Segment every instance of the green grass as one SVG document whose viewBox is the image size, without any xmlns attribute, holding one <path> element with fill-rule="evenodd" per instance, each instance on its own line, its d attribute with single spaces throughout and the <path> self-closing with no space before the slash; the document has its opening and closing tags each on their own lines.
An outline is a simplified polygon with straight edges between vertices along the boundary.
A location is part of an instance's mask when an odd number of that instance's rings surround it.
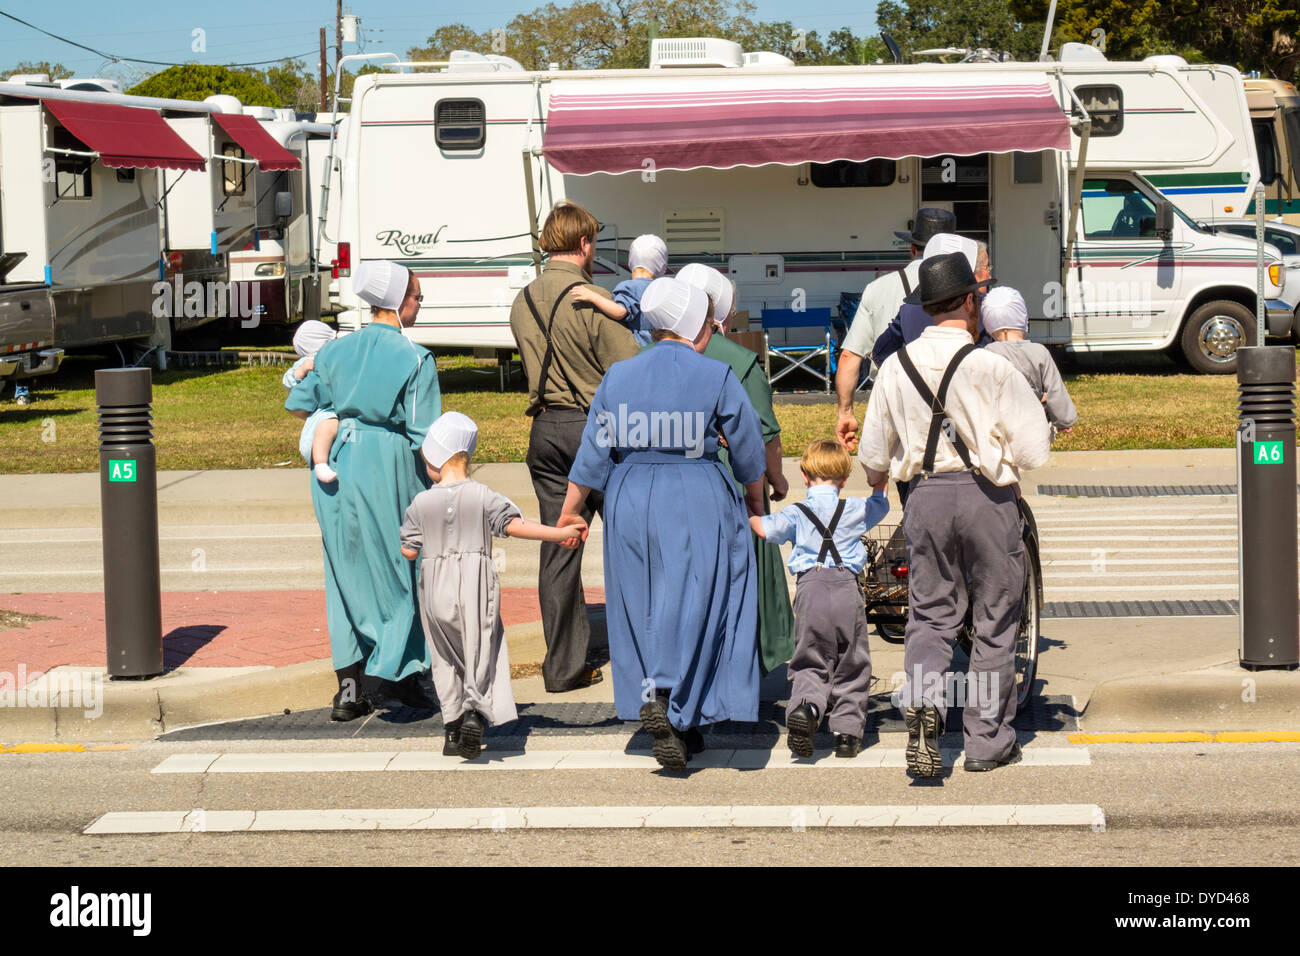
<svg viewBox="0 0 1300 956">
<path fill-rule="evenodd" d="M 1099 450 L 1232 447 L 1236 416 L 1236 377 L 1189 375 L 1164 358 L 1082 358 L 1069 359 L 1063 371 L 1082 420 L 1072 434 L 1056 439 L 1057 450 Z M 230 369 L 171 370 L 154 375 L 154 423 L 159 469 L 189 470 L 302 466 L 297 450 L 300 422 L 282 410 L 285 392 L 280 383 L 284 368 L 248 366 Z M 56 375 L 31 380 L 33 404 L 24 407 L 13 404 L 11 384 L 0 399 L 0 473 L 90 472 L 99 469 L 92 360 L 73 358 Z M 438 358 L 444 409 L 464 412 L 480 425 L 478 461 L 521 461 L 525 457 L 530 421 L 523 415 L 527 399 L 516 376 L 514 391 L 498 392 L 496 363 L 466 355 L 446 355 Z M 834 434 L 834 405 L 777 405 L 786 454 L 797 456 L 812 439 Z M 858 404 L 860 420 L 866 406 Z"/>
</svg>

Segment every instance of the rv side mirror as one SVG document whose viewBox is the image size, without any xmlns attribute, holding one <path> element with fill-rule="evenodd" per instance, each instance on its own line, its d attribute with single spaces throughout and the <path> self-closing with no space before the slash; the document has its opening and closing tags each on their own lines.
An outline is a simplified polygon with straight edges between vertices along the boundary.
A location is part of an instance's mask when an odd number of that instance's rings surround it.
<svg viewBox="0 0 1300 956">
<path fill-rule="evenodd" d="M 286 190 L 282 192 L 277 192 L 275 196 L 275 215 L 279 218 L 288 218 L 292 212 L 292 194 Z"/>
<path fill-rule="evenodd" d="M 1167 241 L 1172 240 L 1173 230 L 1173 204 L 1167 200 L 1159 200 L 1156 207 L 1156 234 L 1158 238 Z"/>
</svg>

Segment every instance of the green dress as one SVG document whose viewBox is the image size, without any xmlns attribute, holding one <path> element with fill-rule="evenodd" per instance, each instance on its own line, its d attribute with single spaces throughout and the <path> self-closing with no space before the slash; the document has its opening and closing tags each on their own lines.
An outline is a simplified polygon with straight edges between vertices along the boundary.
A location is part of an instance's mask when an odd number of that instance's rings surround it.
<svg viewBox="0 0 1300 956">
<path fill-rule="evenodd" d="M 418 449 L 433 421 L 442 413 L 435 359 L 429 351 L 409 341 L 397 327 L 372 322 L 359 331 L 327 343 L 316 354 L 314 368 L 290 393 L 284 407 L 291 411 L 335 410 L 341 423 L 328 460 L 338 474 L 337 483 L 322 484 L 308 471 L 314 509 L 320 526 L 324 550 L 327 620 L 334 666 L 337 670 L 364 659 L 365 673 L 394 681 L 430 669 L 430 660 L 417 609 L 416 566 L 400 554 L 400 531 L 407 506 L 429 483 Z"/>
<path fill-rule="evenodd" d="M 794 651 L 793 618 L 785 567 L 779 546 L 768 542 L 754 535 L 757 562 L 760 663 L 765 674 L 791 659 Z M 760 419 L 764 445 L 780 435 L 780 427 L 773 410 L 772 391 L 757 354 L 719 334 L 714 334 L 703 354 L 731 366 Z M 726 449 L 721 448 L 718 457 L 731 468 Z M 765 489 L 764 498 L 764 513 L 770 513 L 770 503 Z"/>
</svg>

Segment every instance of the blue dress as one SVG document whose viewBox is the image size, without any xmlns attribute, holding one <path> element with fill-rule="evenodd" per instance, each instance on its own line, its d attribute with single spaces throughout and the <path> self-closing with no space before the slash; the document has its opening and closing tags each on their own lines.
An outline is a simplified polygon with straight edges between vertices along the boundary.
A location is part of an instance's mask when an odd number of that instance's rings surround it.
<svg viewBox="0 0 1300 956">
<path fill-rule="evenodd" d="M 365 658 L 365 673 L 394 681 L 429 669 L 430 661 L 417 609 L 416 567 L 400 554 L 400 531 L 407 506 L 430 483 L 418 450 L 432 422 L 442 413 L 435 359 L 429 351 L 409 341 L 397 327 L 372 322 L 359 331 L 327 343 L 316 354 L 314 370 L 292 389 L 284 406 L 291 411 L 334 410 L 341 424 L 328 461 L 338 474 L 338 482 L 325 485 L 310 476 L 312 498 L 323 541 L 328 626 L 334 667 L 340 669 Z"/>
<path fill-rule="evenodd" d="M 757 721 L 760 676 L 757 631 L 757 573 L 752 536 L 738 482 L 745 485 L 763 476 L 766 462 L 758 416 L 730 366 L 697 354 L 689 344 L 666 340 L 610 368 L 594 396 L 582 442 L 569 476 L 574 483 L 604 492 L 604 566 L 607 620 L 616 705 L 619 719 L 634 720 L 654 690 L 669 690 L 669 720 L 678 730 L 725 720 Z M 730 450 L 731 471 L 717 459 L 719 432 Z"/>
</svg>

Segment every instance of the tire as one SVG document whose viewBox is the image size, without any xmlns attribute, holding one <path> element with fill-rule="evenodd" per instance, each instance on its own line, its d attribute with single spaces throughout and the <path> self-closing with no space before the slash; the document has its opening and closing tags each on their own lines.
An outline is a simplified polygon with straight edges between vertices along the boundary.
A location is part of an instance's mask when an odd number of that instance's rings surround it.
<svg viewBox="0 0 1300 956">
<path fill-rule="evenodd" d="M 1022 605 L 1021 625 L 1014 648 L 1017 712 L 1023 710 L 1032 694 L 1038 657 L 1041 603 L 1041 568 L 1036 540 L 1027 530 L 1024 537 L 1026 576 Z"/>
<path fill-rule="evenodd" d="M 1199 306 L 1185 322 L 1180 339 L 1182 355 L 1195 371 L 1205 374 L 1235 374 L 1237 366 L 1236 349 L 1243 346 L 1255 345 L 1255 316 L 1247 307 L 1229 300 L 1217 300 Z"/>
</svg>

